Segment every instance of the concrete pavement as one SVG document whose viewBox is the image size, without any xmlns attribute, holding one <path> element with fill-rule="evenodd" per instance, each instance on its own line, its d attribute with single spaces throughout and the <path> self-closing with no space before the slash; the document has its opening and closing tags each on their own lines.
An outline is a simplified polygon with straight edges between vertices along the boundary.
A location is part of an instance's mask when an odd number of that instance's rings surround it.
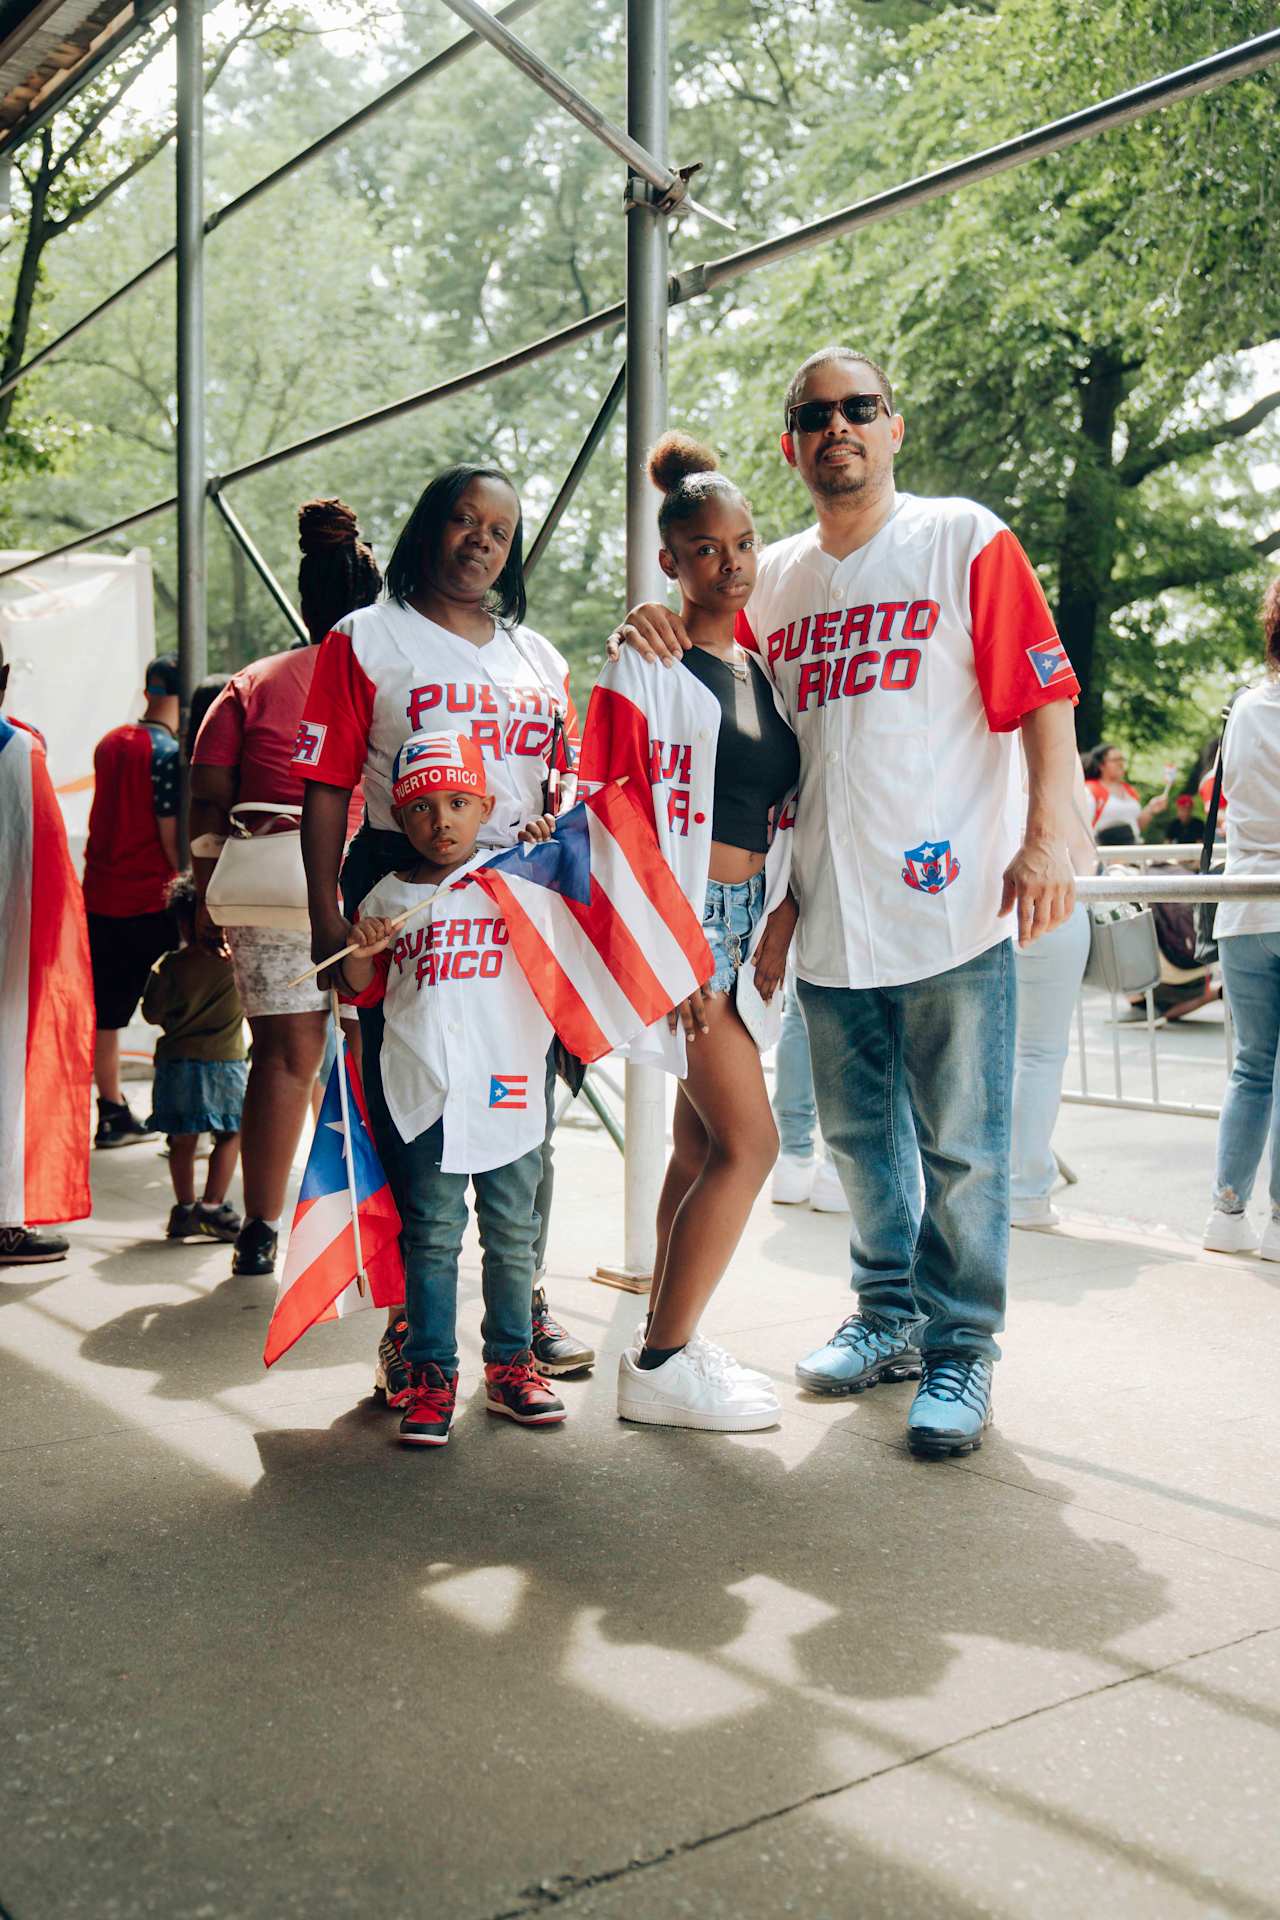
<svg viewBox="0 0 1280 1920">
<path fill-rule="evenodd" d="M 1214 1135 L 1208 1123 L 1068 1109 L 1058 1144 L 1081 1173 L 1061 1235 L 1015 1235 L 1013 1294 L 992 1437 L 975 1457 L 942 1465 L 911 1460 L 901 1439 L 910 1386 L 824 1403 L 794 1389 L 791 1365 L 847 1311 L 845 1219 L 760 1204 L 708 1329 L 778 1381 L 784 1422 L 770 1434 L 728 1437 L 627 1428 L 613 1417 L 615 1359 L 640 1309 L 584 1276 L 620 1251 L 621 1161 L 600 1135 L 564 1130 L 551 1254 L 553 1306 L 601 1349 L 594 1376 L 565 1383 L 566 1427 L 526 1433 L 485 1416 L 479 1380 L 477 1268 L 465 1277 L 462 1410 L 447 1450 L 409 1453 L 370 1393 L 374 1316 L 317 1330 L 267 1376 L 259 1362 L 272 1285 L 228 1276 L 228 1249 L 166 1247 L 167 1168 L 149 1147 L 95 1156 L 96 1217 L 75 1228 L 68 1265 L 0 1274 L 5 1626 L 0 1911 L 15 1920 L 276 1920 L 376 1913 L 384 1920 L 495 1920 L 562 1912 L 568 1920 L 1028 1916 L 1269 1916 L 1280 1912 L 1280 1427 L 1271 1357 L 1280 1346 L 1280 1267 L 1202 1254 L 1194 1242 Z"/>
</svg>

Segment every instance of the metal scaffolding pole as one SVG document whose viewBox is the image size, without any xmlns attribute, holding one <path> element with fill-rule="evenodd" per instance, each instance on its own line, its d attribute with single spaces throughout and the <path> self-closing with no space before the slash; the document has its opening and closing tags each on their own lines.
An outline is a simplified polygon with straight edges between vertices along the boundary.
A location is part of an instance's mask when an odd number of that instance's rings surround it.
<svg viewBox="0 0 1280 1920">
<path fill-rule="evenodd" d="M 483 44 L 480 36 L 469 32 L 397 83 L 213 213 L 203 222 L 206 235 L 254 203 L 257 199 L 334 146 L 345 143 L 366 122 L 398 102 L 423 83 L 451 66 L 458 58 Z M 15 386 L 116 305 L 177 257 L 176 245 L 163 252 L 18 367 L 0 385 L 0 398 Z M 531 10 L 540 0 L 512 0 L 496 17 L 500 20 L 514 19 Z"/>
<path fill-rule="evenodd" d="M 984 151 L 748 249 L 686 269 L 670 279 L 666 296 L 673 305 L 702 296 L 755 270 L 770 267 L 794 253 L 866 227 L 1005 170 L 1048 155 L 1083 138 L 1127 123 L 1176 101 L 1212 89 L 1280 61 L 1280 29 L 1276 30 Z M 580 342 L 623 321 L 626 306 L 620 301 L 520 349 L 453 378 L 267 454 L 213 479 L 215 489 L 484 384 Z M 89 546 L 176 504 L 173 496 L 1 571 L 0 579 L 42 561 Z M 655 217 L 639 206 L 628 218 L 644 220 Z M 19 369 L 1 391 L 23 374 Z"/>
<path fill-rule="evenodd" d="M 615 377 L 598 411 L 559 491 L 544 519 L 526 558 L 523 569 L 525 580 L 529 579 L 551 540 L 617 410 L 625 387 L 626 370 L 625 361 Z"/>
<path fill-rule="evenodd" d="M 178 642 L 180 697 L 184 725 L 194 688 L 207 670 L 204 539 L 206 482 L 205 463 L 203 261 L 203 0 L 179 0 L 177 23 L 177 324 Z"/>
<path fill-rule="evenodd" d="M 747 249 L 695 267 L 679 275 L 672 301 L 696 297 L 762 268 L 770 267 L 796 253 L 850 233 L 890 216 L 1063 149 L 1086 138 L 1129 124 L 1150 113 L 1259 71 L 1280 60 L 1280 30 L 1276 29 L 1015 137 Z"/>
<path fill-rule="evenodd" d="M 647 453 L 667 422 L 668 226 L 656 194 L 633 179 L 627 236 L 626 279 L 626 475 L 627 603 L 664 597 L 665 581 L 660 569 L 655 495 L 647 474 Z M 656 1208 L 663 1169 L 666 1127 L 665 1075 L 658 1068 L 627 1065 L 625 1076 L 624 1258 L 622 1268 L 598 1268 L 596 1278 L 637 1292 L 651 1285 L 656 1247 Z M 667 148 L 668 59 L 669 27 L 668 0 L 627 0 L 627 128 L 651 152 L 663 157 Z"/>
<path fill-rule="evenodd" d="M 255 544 L 242 523 L 220 490 L 212 489 L 210 493 L 211 500 L 233 539 L 241 549 L 275 603 L 299 638 L 309 643 L 310 635 L 297 608 Z"/>
</svg>

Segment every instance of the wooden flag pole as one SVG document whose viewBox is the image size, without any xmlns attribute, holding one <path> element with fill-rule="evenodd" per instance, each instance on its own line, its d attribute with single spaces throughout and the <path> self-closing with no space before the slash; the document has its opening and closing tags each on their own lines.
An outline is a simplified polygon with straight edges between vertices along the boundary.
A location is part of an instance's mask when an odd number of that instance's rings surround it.
<svg viewBox="0 0 1280 1920">
<path fill-rule="evenodd" d="M 339 1012 L 339 1003 L 336 989 L 330 988 L 330 1011 L 336 1029 L 337 1051 L 336 1059 L 343 1130 L 343 1150 L 346 1164 L 357 1272 L 356 1283 L 362 1299 L 368 1289 L 363 1257 L 358 1210 L 358 1197 L 354 1153 L 351 1129 L 346 1070 L 346 1043 Z"/>
</svg>

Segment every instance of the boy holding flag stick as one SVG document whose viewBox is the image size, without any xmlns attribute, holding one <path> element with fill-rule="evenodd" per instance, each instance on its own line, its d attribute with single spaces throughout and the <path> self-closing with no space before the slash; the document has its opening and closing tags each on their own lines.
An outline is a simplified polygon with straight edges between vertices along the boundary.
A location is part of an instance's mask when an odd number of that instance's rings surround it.
<svg viewBox="0 0 1280 1920">
<path fill-rule="evenodd" d="M 543 1087 L 551 1027 L 513 956 L 505 918 L 479 889 L 453 892 L 457 882 L 492 855 L 476 849 L 477 835 L 493 809 L 482 753 L 466 735 L 426 731 L 409 737 L 394 759 L 392 797 L 396 821 L 418 856 L 414 865 L 380 881 L 365 899 L 352 932 L 356 950 L 333 969 L 341 997 L 360 1006 L 385 1002 L 382 1083 L 396 1138 L 409 1332 L 403 1349 L 411 1384 L 396 1400 L 404 1408 L 399 1437 L 409 1445 L 438 1446 L 447 1443 L 457 1396 L 456 1294 L 469 1181 L 473 1184 L 482 1251 L 484 1369 L 488 1410 L 522 1425 L 559 1424 L 566 1411 L 533 1365 L 531 1311 L 537 1190 L 542 1171 Z M 548 839 L 551 824 L 544 816 L 521 830 L 527 842 Z"/>
</svg>

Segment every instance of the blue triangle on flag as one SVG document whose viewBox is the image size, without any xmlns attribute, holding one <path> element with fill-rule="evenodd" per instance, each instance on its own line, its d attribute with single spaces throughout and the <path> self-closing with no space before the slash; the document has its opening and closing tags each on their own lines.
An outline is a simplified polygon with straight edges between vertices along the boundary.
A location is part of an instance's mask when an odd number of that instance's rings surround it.
<svg viewBox="0 0 1280 1920">
<path fill-rule="evenodd" d="M 344 1135 L 338 1075 L 346 1057 L 341 1051 L 331 1070 L 299 1192 L 299 1200 L 311 1200 L 348 1189 L 348 1178 L 343 1146 Z M 353 1140 L 357 1201 L 362 1202 L 386 1186 L 386 1179 L 375 1149 L 361 1116 L 354 1089 L 348 1075 L 347 1096 Z"/>
<path fill-rule="evenodd" d="M 557 820 L 554 835 L 550 840 L 533 844 L 529 850 L 522 846 L 509 850 L 488 863 L 491 868 L 559 893 L 586 907 L 590 904 L 591 864 L 587 808 L 579 803 Z"/>
</svg>

